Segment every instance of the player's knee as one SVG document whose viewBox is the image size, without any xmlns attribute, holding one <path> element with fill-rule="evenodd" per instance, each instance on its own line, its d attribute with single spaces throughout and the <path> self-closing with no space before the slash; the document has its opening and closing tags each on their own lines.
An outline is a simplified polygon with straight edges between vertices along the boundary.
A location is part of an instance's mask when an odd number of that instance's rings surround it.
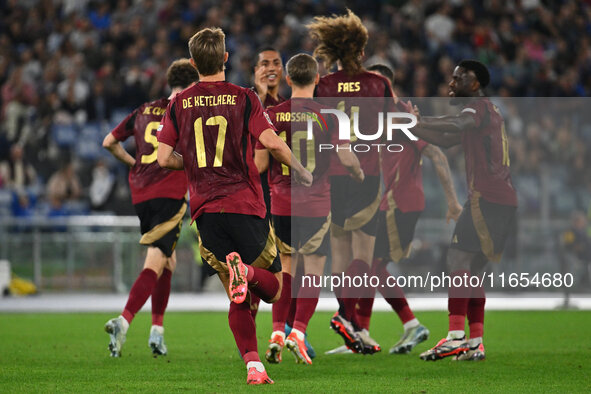
<svg viewBox="0 0 591 394">
<path fill-rule="evenodd" d="M 167 265 L 167 260 L 168 260 L 166 256 L 160 249 L 156 247 L 150 246 L 148 250 L 144 265 L 144 269 L 150 269 L 154 271 L 159 276 L 162 274 L 163 270 Z"/>
<path fill-rule="evenodd" d="M 279 300 L 281 296 L 282 286 L 279 286 L 278 290 L 274 297 L 270 299 L 267 303 L 272 304 Z"/>
<path fill-rule="evenodd" d="M 177 260 L 176 262 L 176 254 L 174 251 L 173 254 L 172 253 L 171 257 L 167 258 L 166 266 L 165 267 L 173 273 L 175 272 Z"/>
</svg>

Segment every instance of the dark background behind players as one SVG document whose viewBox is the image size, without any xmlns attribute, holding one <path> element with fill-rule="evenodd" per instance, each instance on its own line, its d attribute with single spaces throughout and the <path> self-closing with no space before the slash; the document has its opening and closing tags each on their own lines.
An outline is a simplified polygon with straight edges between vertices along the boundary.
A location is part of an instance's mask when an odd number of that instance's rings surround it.
<svg viewBox="0 0 591 394">
<path fill-rule="evenodd" d="M 69 213 L 89 212 L 88 192 L 92 169 L 102 153 L 98 143 L 110 128 L 139 103 L 165 94 L 164 71 L 172 59 L 186 55 L 186 39 L 202 26 L 219 25 L 228 32 L 228 47 L 234 54 L 228 68 L 228 80 L 244 86 L 252 86 L 252 61 L 257 47 L 271 45 L 276 47 L 285 59 L 297 52 L 314 49 L 302 25 L 314 15 L 344 12 L 345 4 L 362 17 L 371 33 L 364 64 L 381 63 L 392 65 L 401 84 L 394 87 L 401 96 L 439 95 L 454 62 L 462 58 L 478 58 L 490 66 L 492 81 L 487 93 L 492 96 L 588 96 L 591 91 L 591 12 L 587 2 L 554 2 L 530 1 L 512 5 L 496 0 L 486 2 L 467 0 L 461 7 L 450 1 L 402 1 L 391 4 L 376 1 L 296 3 L 249 1 L 142 1 L 65 1 L 4 1 L 0 6 L 0 86 L 1 92 L 0 161 L 8 160 L 11 145 L 18 141 L 23 145 L 26 159 L 36 169 L 37 179 L 27 190 L 30 197 L 32 215 L 47 215 L 49 204 L 43 191 L 50 176 L 71 156 L 84 191 L 75 203 L 66 204 Z M 588 210 L 591 185 L 591 134 L 582 126 L 591 124 L 588 113 L 571 118 L 581 126 L 576 131 L 565 121 L 540 117 L 536 114 L 522 114 L 508 127 L 514 179 L 520 190 L 523 217 L 537 217 L 547 204 L 550 217 L 563 217 L 575 209 Z M 118 180 L 112 200 L 103 209 L 114 212 L 132 214 L 124 166 L 108 161 L 109 169 Z M 0 216 L 11 215 L 12 190 L 0 181 Z M 461 154 L 449 150 L 450 165 L 458 183 L 462 183 Z M 442 215 L 436 204 L 427 203 L 436 210 L 424 212 L 427 217 Z M 544 175 L 554 181 L 547 190 L 542 187 Z M 427 172 L 426 188 L 437 183 Z M 440 30 L 447 34 L 431 34 Z"/>
</svg>

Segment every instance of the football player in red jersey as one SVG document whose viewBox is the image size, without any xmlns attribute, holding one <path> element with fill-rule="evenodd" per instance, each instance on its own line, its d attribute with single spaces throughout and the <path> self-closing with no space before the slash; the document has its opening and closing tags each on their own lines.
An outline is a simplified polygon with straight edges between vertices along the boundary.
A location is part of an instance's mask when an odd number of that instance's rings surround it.
<svg viewBox="0 0 591 394">
<path fill-rule="evenodd" d="M 328 250 L 327 235 L 330 223 L 330 184 L 328 178 L 328 171 L 330 164 L 330 155 L 318 153 L 320 144 L 327 144 L 333 141 L 335 129 L 334 124 L 330 118 L 324 128 L 315 123 L 311 123 L 313 138 L 308 137 L 309 120 L 318 115 L 324 107 L 313 100 L 314 89 L 319 79 L 318 64 L 312 56 L 305 54 L 297 54 L 287 62 L 287 81 L 292 90 L 291 99 L 271 108 L 268 112 L 281 138 L 286 140 L 294 150 L 296 156 L 314 176 L 314 184 L 309 188 L 291 184 L 289 169 L 277 161 L 269 159 L 269 154 L 259 142 L 255 155 L 255 161 L 260 172 L 269 169 L 269 182 L 271 193 L 271 208 L 272 218 L 278 241 L 283 245 L 283 253 L 293 253 L 296 260 L 298 255 L 302 256 L 305 274 L 309 276 L 322 276 Z M 291 298 L 292 269 L 290 265 L 283 265 L 283 288 L 280 300 L 273 305 L 273 330 L 266 357 L 269 362 L 276 363 L 281 362 L 281 352 L 284 345 L 293 352 L 297 363 L 312 364 L 305 341 L 305 334 L 308 323 L 315 310 L 321 287 L 302 287 L 297 290 L 298 298 Z M 338 151 L 338 158 L 352 176 L 360 182 L 364 179 L 357 156 L 348 149 Z M 295 316 L 291 333 L 285 338 L 285 323 L 291 304 L 295 304 Z"/>
<path fill-rule="evenodd" d="M 422 181 L 422 155 L 428 157 L 432 162 L 443 188 L 448 207 L 446 220 L 457 220 L 462 210 L 457 198 L 446 156 L 439 148 L 421 140 L 413 141 L 402 135 L 394 141 L 405 148 L 400 152 L 394 153 L 381 151 L 381 168 L 386 191 L 380 204 L 377 233 L 372 270 L 385 284 L 385 278 L 389 275 L 386 269 L 386 262 L 391 261 L 398 262 L 409 255 L 416 224 L 425 206 L 425 200 Z M 417 344 L 427 339 L 430 332 L 416 318 L 409 306 L 404 293 L 399 286 L 384 288 L 378 287 L 383 296 L 397 314 L 403 324 L 404 332 L 401 338 L 390 350 L 390 354 L 401 354 L 410 352 Z M 369 325 L 374 297 L 368 296 L 375 295 L 375 290 L 366 297 L 359 300 L 355 319 L 363 329 L 369 330 Z M 376 72 L 387 77 L 393 85 L 394 75 L 391 69 L 383 65 L 375 65 L 368 68 L 369 71 Z"/>
<path fill-rule="evenodd" d="M 286 143 L 279 138 L 257 95 L 251 90 L 225 82 L 224 64 L 229 57 L 225 49 L 225 35 L 220 28 L 206 28 L 195 34 L 189 41 L 191 60 L 199 72 L 200 82 L 182 92 L 170 102 L 159 133 L 158 163 L 164 168 L 184 170 L 189 183 L 191 215 L 200 233 L 202 257 L 217 271 L 230 299 L 229 324 L 247 369 L 247 384 L 273 383 L 258 356 L 255 324 L 251 314 L 248 293 L 253 292 L 266 302 L 273 303 L 281 296 L 281 268 L 276 249 L 274 235 L 267 220 L 258 171 L 254 163 L 251 136 L 255 136 L 278 161 L 292 168 L 295 180 L 311 186 L 313 176 L 294 158 Z"/>
<path fill-rule="evenodd" d="M 280 84 L 283 76 L 283 65 L 279 51 L 272 47 L 264 47 L 258 50 L 256 63 L 254 67 L 254 83 L 256 91 L 266 109 L 279 104 L 286 100 L 279 93 Z"/>
<path fill-rule="evenodd" d="M 464 150 L 468 198 L 456 225 L 447 257 L 448 270 L 452 278 L 480 274 L 489 260 L 499 261 L 507 238 L 516 216 L 517 198 L 510 174 L 509 150 L 503 117 L 497 107 L 485 96 L 483 90 L 490 81 L 489 71 L 483 63 L 473 60 L 463 60 L 455 67 L 449 86 L 453 102 L 463 107 L 458 115 L 434 117 L 421 117 L 413 132 L 422 139 L 438 146 L 448 147 L 461 144 Z M 423 360 L 436 360 L 452 355 L 458 360 L 483 360 L 485 356 L 482 340 L 484 317 L 485 296 L 483 287 L 471 287 L 465 284 L 458 287 L 450 286 L 448 293 L 449 329 L 447 337 L 438 342 L 433 348 L 421 354 Z M 470 327 L 470 340 L 466 340 L 464 331 L 466 316 Z"/>
<path fill-rule="evenodd" d="M 362 276 L 370 271 L 369 265 L 372 261 L 377 225 L 377 213 L 381 196 L 379 166 L 379 155 L 377 150 L 357 154 L 365 175 L 364 182 L 360 184 L 354 181 L 340 164 L 335 161 L 331 169 L 331 231 L 332 273 L 338 276 L 343 272 L 350 277 Z M 335 63 L 339 70 L 321 77 L 316 90 L 316 97 L 342 98 L 346 113 L 352 112 L 353 108 L 347 108 L 347 98 L 374 98 L 384 104 L 384 112 L 391 108 L 393 95 L 390 84 L 385 77 L 366 71 L 362 65 L 362 59 L 368 38 L 368 31 L 357 16 L 349 10 L 345 16 L 317 17 L 308 26 L 311 35 L 318 43 L 314 54 L 324 61 L 326 69 L 330 70 Z M 331 327 L 345 340 L 345 345 L 355 352 L 362 353 L 365 348 L 372 349 L 369 353 L 379 350 L 379 345 L 354 322 L 355 307 L 359 299 L 359 289 L 349 288 L 335 289 L 335 294 L 339 302 L 339 310 L 331 320 Z M 364 119 L 365 113 L 361 112 L 359 116 L 364 125 L 368 123 L 373 127 L 374 119 Z M 361 141 L 350 139 L 353 148 Z"/>
<path fill-rule="evenodd" d="M 254 67 L 254 89 L 266 109 L 285 101 L 285 98 L 279 95 L 280 84 L 283 76 L 283 65 L 279 51 L 272 47 L 263 47 L 257 51 L 256 60 Z M 261 183 L 267 211 L 267 215 L 270 219 L 270 195 L 268 181 L 268 175 L 266 171 L 261 174 Z M 251 311 L 255 320 L 258 310 L 260 300 L 255 294 L 251 294 Z M 283 252 L 281 255 L 282 266 L 285 260 L 291 256 Z M 256 140 L 253 136 L 253 145 L 256 145 Z M 290 266 L 290 261 L 285 263 Z"/>
<path fill-rule="evenodd" d="M 129 180 L 133 204 L 140 221 L 142 237 L 139 243 L 149 245 L 143 269 L 133 285 L 123 313 L 117 318 L 109 320 L 104 327 L 110 335 L 109 347 L 112 357 L 120 357 L 127 330 L 135 315 L 151 295 L 152 299 L 152 326 L 148 343 L 154 354 L 166 355 L 167 351 L 164 341 L 163 317 L 168 301 L 171 283 L 171 277 L 176 265 L 176 255 L 174 251 L 187 205 L 184 197 L 187 191 L 187 182 L 184 173 L 161 168 L 156 161 L 158 145 L 156 133 L 171 98 L 188 86 L 198 81 L 198 72 L 188 59 L 181 59 L 172 63 L 167 72 L 168 84 L 172 90 L 170 97 L 143 104 L 129 115 L 110 133 L 105 137 L 103 144 L 116 158 L 130 167 Z M 119 143 L 133 136 L 137 147 L 135 159 Z"/>
</svg>

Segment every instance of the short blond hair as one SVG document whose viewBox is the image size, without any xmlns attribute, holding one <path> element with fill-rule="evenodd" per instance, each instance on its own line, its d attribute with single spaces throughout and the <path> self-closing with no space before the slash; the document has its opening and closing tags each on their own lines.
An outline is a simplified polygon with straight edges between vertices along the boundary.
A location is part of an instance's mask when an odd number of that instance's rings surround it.
<svg viewBox="0 0 591 394">
<path fill-rule="evenodd" d="M 286 65 L 287 74 L 291 80 L 293 84 L 299 87 L 304 87 L 313 84 L 318 73 L 318 63 L 313 57 L 307 54 L 301 53 L 290 58 Z"/>
<path fill-rule="evenodd" d="M 193 35 L 189 41 L 188 45 L 190 53 L 200 75 L 206 76 L 216 74 L 224 70 L 225 39 L 225 35 L 221 28 L 205 28 Z"/>
</svg>

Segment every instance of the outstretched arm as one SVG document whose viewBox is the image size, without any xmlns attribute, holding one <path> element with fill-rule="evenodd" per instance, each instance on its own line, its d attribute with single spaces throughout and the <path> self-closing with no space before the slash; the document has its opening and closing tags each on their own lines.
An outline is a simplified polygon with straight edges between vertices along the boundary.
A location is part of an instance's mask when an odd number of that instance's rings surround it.
<svg viewBox="0 0 591 394">
<path fill-rule="evenodd" d="M 424 148 L 423 152 L 433 163 L 446 197 L 448 208 L 446 215 L 447 223 L 451 219 L 457 221 L 462 211 L 462 206 L 459 204 L 451 175 L 451 173 L 447 159 L 444 153 L 437 147 L 432 145 L 428 145 Z"/>
<path fill-rule="evenodd" d="M 457 145 L 461 144 L 461 135 L 458 133 L 452 133 L 442 132 L 425 128 L 419 125 L 417 125 L 412 129 L 412 133 L 421 139 L 429 143 L 440 147 L 447 148 Z"/>
<path fill-rule="evenodd" d="M 293 155 L 287 144 L 270 128 L 265 130 L 259 135 L 259 140 L 272 156 L 281 163 L 291 167 L 294 171 L 295 180 L 299 183 L 309 187 L 313 182 L 313 178 L 311 173 L 305 169 L 302 165 Z"/>
<path fill-rule="evenodd" d="M 434 117 L 429 116 L 421 117 L 420 118 L 417 125 L 427 129 L 434 130 L 445 133 L 458 133 L 475 128 L 476 128 L 476 122 L 473 116 L 468 114 L 467 112 L 462 112 L 457 115 L 450 115 Z"/>
<path fill-rule="evenodd" d="M 461 132 L 476 127 L 474 117 L 464 112 L 457 115 L 434 117 L 420 116 L 418 109 L 415 105 L 412 112 L 417 116 L 418 122 L 412 131 L 415 135 L 429 143 L 438 146 L 446 148 L 457 145 L 461 143 Z"/>
</svg>

